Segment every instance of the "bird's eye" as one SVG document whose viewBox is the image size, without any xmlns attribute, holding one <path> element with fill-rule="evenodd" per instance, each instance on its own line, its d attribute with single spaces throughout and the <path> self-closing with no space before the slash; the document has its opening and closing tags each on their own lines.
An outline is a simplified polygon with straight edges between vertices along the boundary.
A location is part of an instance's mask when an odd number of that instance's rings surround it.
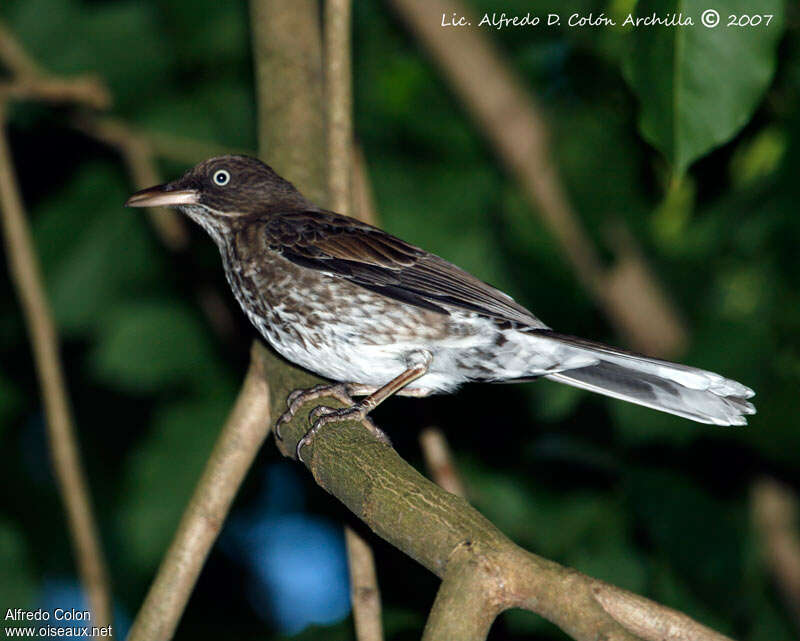
<svg viewBox="0 0 800 641">
<path fill-rule="evenodd" d="M 213 175 L 213 182 L 218 186 L 224 186 L 228 184 L 231 178 L 230 173 L 226 170 L 221 170 L 216 171 Z"/>
</svg>

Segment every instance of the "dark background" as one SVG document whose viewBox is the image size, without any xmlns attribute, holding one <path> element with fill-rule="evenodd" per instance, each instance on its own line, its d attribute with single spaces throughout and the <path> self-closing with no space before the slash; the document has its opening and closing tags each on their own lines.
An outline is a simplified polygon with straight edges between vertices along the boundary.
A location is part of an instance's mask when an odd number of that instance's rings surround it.
<svg viewBox="0 0 800 641">
<path fill-rule="evenodd" d="M 555 158 L 572 203 L 605 261 L 611 261 L 607 230 L 622 224 L 631 232 L 688 330 L 688 348 L 676 358 L 742 381 L 756 390 L 758 413 L 744 429 L 701 425 L 549 383 L 468 387 L 453 397 L 391 400 L 375 414 L 401 454 L 422 469 L 417 435 L 431 423 L 446 432 L 473 504 L 515 541 L 537 553 L 662 602 L 736 638 L 771 641 L 793 637 L 792 622 L 764 564 L 764 542 L 753 525 L 751 489 L 763 475 L 799 486 L 800 436 L 797 421 L 800 368 L 800 281 L 799 256 L 800 42 L 797 11 L 772 1 L 750 9 L 730 1 L 730 10 L 777 14 L 771 29 L 717 30 L 714 43 L 735 52 L 704 72 L 719 91 L 692 93 L 679 84 L 681 70 L 702 68 L 709 58 L 689 38 L 678 58 L 673 31 L 617 29 L 486 29 L 545 112 Z M 113 581 L 118 629 L 125 629 L 137 610 L 241 381 L 254 332 L 233 305 L 212 243 L 193 226 L 190 250 L 176 254 L 165 249 L 142 213 L 121 208 L 133 187 L 117 152 L 75 129 L 70 108 L 25 101 L 14 104 L 8 125 L 14 158 L 59 330 L 69 390 Z M 390 5 L 363 1 L 354 6 L 355 130 L 365 155 L 383 227 L 454 262 L 510 293 L 558 330 L 625 346 L 624 339 L 579 281 L 552 234 Z M 234 150 L 256 149 L 256 109 L 247 3 L 210 0 L 3 0 L 0 18 L 42 66 L 54 74 L 98 73 L 114 96 L 113 114 L 151 135 L 180 136 Z M 294 638 L 352 639 L 341 524 L 349 514 L 268 442 L 259 456 L 179 627 L 177 638 L 284 638 L 315 622 L 326 625 Z M 0 283 L 0 607 L 79 607 L 81 601 L 62 512 L 49 467 L 42 412 L 26 329 L 5 267 Z M 439 581 L 403 555 L 374 538 L 388 639 L 418 639 Z M 626 14 L 635 2 L 471 3 L 476 15 L 486 11 Z M 561 632 L 532 614 L 511 611 L 495 624 L 493 639 L 561 639 Z M 221 293 L 235 324 L 227 332 L 215 330 L 197 296 L 204 289 Z M 174 177 L 189 165 L 162 158 L 163 177 Z M 712 143 L 704 138 L 717 125 L 729 132 Z M 649 3 L 640 12 L 669 9 L 671 3 Z"/>
</svg>

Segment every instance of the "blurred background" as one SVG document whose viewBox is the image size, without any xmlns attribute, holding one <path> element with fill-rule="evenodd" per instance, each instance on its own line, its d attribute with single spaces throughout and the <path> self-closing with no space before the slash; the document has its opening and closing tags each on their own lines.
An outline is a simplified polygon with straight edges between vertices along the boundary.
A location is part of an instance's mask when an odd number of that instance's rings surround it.
<svg viewBox="0 0 800 641">
<path fill-rule="evenodd" d="M 445 432 L 471 502 L 517 543 L 539 554 L 665 603 L 729 635 L 755 641 L 797 638 L 800 594 L 793 600 L 774 573 L 776 541 L 793 540 L 774 523 L 791 522 L 793 496 L 800 487 L 800 215 L 800 17 L 796 4 L 717 2 L 723 25 L 704 32 L 694 2 L 469 0 L 472 16 L 560 13 L 559 28 L 443 28 L 412 0 L 354 3 L 353 60 L 355 127 L 381 226 L 450 260 L 509 293 L 557 330 L 648 352 L 722 373 L 755 388 L 758 413 L 747 428 L 713 428 L 546 382 L 500 386 L 469 386 L 453 397 L 391 400 L 374 414 L 402 456 L 424 471 L 418 435 L 431 424 Z M 165 225 L 121 205 L 139 183 L 175 177 L 197 161 L 220 152 L 257 150 L 255 91 L 248 4 L 210 0 L 5 0 L 0 4 L 2 89 L 12 97 L 5 120 L 13 159 L 60 336 L 68 389 L 112 579 L 117 630 L 124 632 L 138 609 L 243 377 L 254 331 L 233 303 L 213 243 L 198 228 Z M 353 518 L 299 466 L 282 458 L 269 441 L 255 463 L 178 628 L 177 639 L 353 639 L 342 525 Z M 26 328 L 6 266 L 0 274 L 0 608 L 79 607 L 85 602 L 77 580 L 63 513 L 49 464 L 43 411 Z M 417 639 L 439 584 L 434 576 L 373 536 L 387 639 Z M 49 78 L 96 77 L 113 104 L 99 110 L 15 91 L 14 40 Z M 491 639 L 563 639 L 563 633 L 533 614 L 514 611 L 499 617 Z M 683 29 L 631 29 L 620 25 L 626 14 L 676 11 L 679 4 L 699 26 Z M 615 18 L 620 26 L 569 28 L 567 17 L 592 13 Z M 740 11 L 774 15 L 769 25 L 722 26 Z M 514 113 L 492 112 L 491 98 L 505 91 L 513 95 Z M 764 502 L 777 501 L 780 520 L 764 518 Z"/>
</svg>

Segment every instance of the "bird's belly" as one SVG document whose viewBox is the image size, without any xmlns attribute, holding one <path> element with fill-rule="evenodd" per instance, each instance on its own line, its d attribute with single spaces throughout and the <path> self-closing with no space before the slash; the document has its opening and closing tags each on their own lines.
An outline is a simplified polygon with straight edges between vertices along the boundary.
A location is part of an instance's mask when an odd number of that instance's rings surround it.
<svg viewBox="0 0 800 641">
<path fill-rule="evenodd" d="M 492 320 L 474 313 L 453 308 L 445 315 L 388 298 L 342 279 L 299 267 L 280 257 L 274 258 L 247 273 L 226 267 L 226 274 L 239 303 L 253 324 L 267 341 L 286 359 L 331 380 L 378 387 L 406 371 L 411 353 L 425 351 L 433 356 L 428 372 L 410 386 L 419 394 L 450 391 L 469 380 L 499 380 L 535 375 L 547 370 L 554 362 L 552 355 L 542 352 L 530 337 L 513 329 L 502 329 Z"/>
<path fill-rule="evenodd" d="M 290 296 L 270 308 L 266 318 L 245 309 L 250 319 L 267 341 L 285 358 L 320 375 L 333 380 L 379 387 L 405 371 L 409 354 L 424 350 L 434 353 L 443 339 L 448 317 L 390 300 L 344 282 L 345 287 L 336 286 L 321 297 L 306 289 L 302 299 Z M 327 295 L 335 291 L 335 303 Z"/>
<path fill-rule="evenodd" d="M 421 349 L 445 335 L 448 316 L 398 302 L 344 280 L 300 267 L 278 256 L 273 256 L 246 270 L 237 267 L 242 261 L 224 260 L 226 276 L 240 306 L 265 339 L 285 358 L 324 377 L 343 382 L 355 382 L 367 385 L 381 385 L 405 370 L 405 356 L 411 351 Z"/>
<path fill-rule="evenodd" d="M 562 359 L 557 355 L 540 347 L 534 339 L 514 329 L 502 330 L 491 320 L 472 313 L 456 311 L 449 316 L 440 315 L 432 324 L 417 326 L 409 332 L 408 323 L 418 320 L 416 308 L 408 306 L 409 310 L 397 310 L 362 318 L 309 324 L 305 314 L 284 314 L 285 322 L 281 324 L 267 324 L 258 318 L 250 318 L 262 334 L 279 353 L 290 361 L 329 379 L 377 388 L 403 373 L 409 366 L 409 357 L 420 352 L 429 352 L 432 357 L 428 372 L 408 387 L 411 392 L 418 396 L 453 391 L 467 381 L 497 381 L 538 375 L 549 371 Z"/>
</svg>

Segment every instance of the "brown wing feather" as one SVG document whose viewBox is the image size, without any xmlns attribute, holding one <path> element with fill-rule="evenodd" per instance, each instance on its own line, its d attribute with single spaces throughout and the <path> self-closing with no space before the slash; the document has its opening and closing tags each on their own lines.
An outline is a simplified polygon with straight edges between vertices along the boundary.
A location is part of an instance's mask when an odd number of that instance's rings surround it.
<svg viewBox="0 0 800 641">
<path fill-rule="evenodd" d="M 392 298 L 447 313 L 443 305 L 474 311 L 490 317 L 534 327 L 546 327 L 538 319 L 508 296 L 452 264 L 379 229 L 350 218 L 329 212 L 317 211 L 304 211 L 274 215 L 265 221 L 264 232 L 267 245 L 295 263 L 341 277 Z"/>
</svg>

